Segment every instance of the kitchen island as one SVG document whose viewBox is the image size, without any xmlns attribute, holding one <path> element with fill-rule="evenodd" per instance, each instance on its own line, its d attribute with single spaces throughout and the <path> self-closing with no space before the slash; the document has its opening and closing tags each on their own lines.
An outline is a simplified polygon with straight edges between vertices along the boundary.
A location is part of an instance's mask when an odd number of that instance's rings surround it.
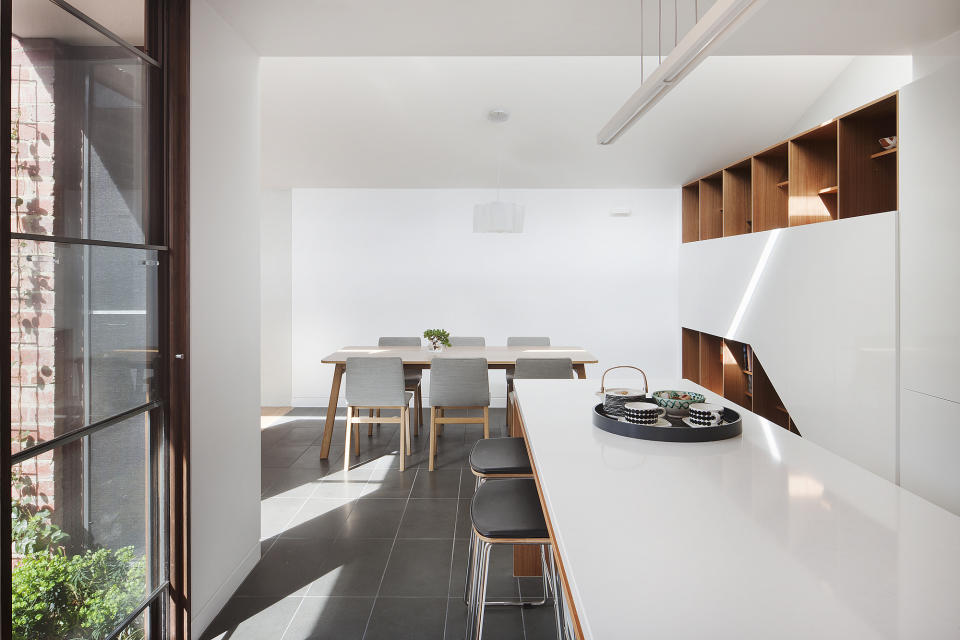
<svg viewBox="0 0 960 640">
<path fill-rule="evenodd" d="M 651 389 L 700 390 L 710 400 L 735 408 L 743 417 L 743 436 L 710 443 L 670 443 L 629 439 L 596 429 L 590 419 L 600 382 L 594 380 L 516 380 L 518 410 L 579 634 L 589 640 L 640 638 L 844 638 L 960 638 L 960 518 L 830 452 L 688 381 L 651 381 Z"/>
</svg>

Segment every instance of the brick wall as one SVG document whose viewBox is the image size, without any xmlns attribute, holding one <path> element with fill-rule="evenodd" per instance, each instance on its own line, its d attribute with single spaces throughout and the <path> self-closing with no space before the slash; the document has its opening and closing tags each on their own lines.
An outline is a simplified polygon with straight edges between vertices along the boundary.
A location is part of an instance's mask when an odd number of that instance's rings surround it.
<svg viewBox="0 0 960 640">
<path fill-rule="evenodd" d="M 11 426 L 14 451 L 54 436 L 55 355 L 54 348 L 55 315 L 54 244 L 14 239 L 11 248 Z M 32 39 L 20 41 L 14 38 L 12 43 L 11 134 L 11 231 L 48 235 L 54 232 L 55 199 L 54 182 L 54 141 L 56 108 L 54 102 L 56 43 L 51 40 Z M 47 453 L 23 463 L 20 470 L 30 479 L 40 495 L 39 503 L 54 507 L 54 484 L 53 453 Z"/>
</svg>

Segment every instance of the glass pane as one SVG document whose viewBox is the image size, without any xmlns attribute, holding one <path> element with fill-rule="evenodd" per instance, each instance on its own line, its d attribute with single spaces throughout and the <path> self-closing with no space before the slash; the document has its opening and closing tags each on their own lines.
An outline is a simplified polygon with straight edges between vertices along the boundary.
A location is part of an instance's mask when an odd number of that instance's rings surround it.
<svg viewBox="0 0 960 640">
<path fill-rule="evenodd" d="M 13 0 L 13 18 L 11 109 L 11 230 L 15 232 L 85 238 L 143 244 L 163 244 L 157 221 L 150 215 L 156 186 L 150 178 L 153 168 L 148 161 L 151 142 L 149 87 L 157 70 L 47 0 Z"/>
<path fill-rule="evenodd" d="M 13 467 L 13 587 L 12 610 L 15 640 L 58 638 L 85 639 L 103 638 L 143 602 L 164 577 L 155 571 L 161 541 L 151 537 L 158 511 L 155 487 L 160 480 L 155 471 L 161 466 L 150 461 L 151 428 L 149 415 L 144 413 Z"/>
<path fill-rule="evenodd" d="M 12 293 L 11 342 L 11 423 L 14 452 L 155 400 L 159 354 L 157 314 L 158 254 L 148 250 L 11 240 Z"/>
</svg>

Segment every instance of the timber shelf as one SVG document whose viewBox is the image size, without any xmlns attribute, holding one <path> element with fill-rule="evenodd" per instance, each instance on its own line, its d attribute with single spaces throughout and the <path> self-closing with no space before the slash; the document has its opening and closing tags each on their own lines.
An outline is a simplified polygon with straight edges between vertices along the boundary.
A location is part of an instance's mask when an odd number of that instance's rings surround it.
<svg viewBox="0 0 960 640">
<path fill-rule="evenodd" d="M 761 416 L 774 423 L 799 435 L 796 425 L 753 350 L 751 345 L 683 327 L 681 331 L 682 349 L 682 376 Z"/>
<path fill-rule="evenodd" d="M 685 185 L 682 190 L 684 243 L 842 219 L 895 210 L 898 206 L 898 147 L 883 151 L 878 139 L 898 135 L 898 93 L 893 93 Z"/>
</svg>

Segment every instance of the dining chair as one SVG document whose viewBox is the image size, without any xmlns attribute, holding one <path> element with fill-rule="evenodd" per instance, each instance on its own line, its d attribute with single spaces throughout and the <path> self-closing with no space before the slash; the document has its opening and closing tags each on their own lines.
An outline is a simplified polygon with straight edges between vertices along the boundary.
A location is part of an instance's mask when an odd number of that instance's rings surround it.
<svg viewBox="0 0 960 640">
<path fill-rule="evenodd" d="M 406 390 L 402 359 L 398 357 L 348 357 L 346 361 L 346 391 L 347 409 L 344 460 L 344 472 L 350 471 L 351 434 L 353 438 L 354 454 L 359 456 L 359 423 L 400 423 L 400 471 L 405 470 L 405 458 L 410 452 L 409 404 L 414 394 Z M 399 417 L 361 417 L 360 412 L 364 409 L 394 409 L 399 411 Z"/>
<path fill-rule="evenodd" d="M 449 339 L 452 347 L 460 347 L 458 346 L 470 347 L 485 346 L 485 337 L 480 337 L 451 336 Z"/>
<path fill-rule="evenodd" d="M 405 385 L 406 390 L 414 393 L 414 408 L 413 435 L 418 437 L 422 418 L 422 370 L 404 367 Z M 422 347 L 421 339 L 415 335 L 411 337 L 380 337 L 377 346 Z M 368 436 L 372 436 L 373 423 L 368 428 Z M 376 415 L 379 416 L 379 410 L 376 410 Z"/>
<path fill-rule="evenodd" d="M 546 336 L 512 336 L 507 338 L 507 347 L 548 347 L 552 344 L 550 338 Z M 513 370 L 507 369 L 505 373 L 508 397 L 513 388 L 513 382 L 514 374 Z"/>
<path fill-rule="evenodd" d="M 434 471 L 437 452 L 437 436 L 444 424 L 483 424 L 484 438 L 489 438 L 489 414 L 490 396 L 487 358 L 466 358 L 443 356 L 438 356 L 432 359 L 430 381 L 430 428 L 429 471 Z M 446 410 L 475 410 L 482 409 L 482 417 L 474 416 L 458 417 L 446 416 Z"/>
</svg>

